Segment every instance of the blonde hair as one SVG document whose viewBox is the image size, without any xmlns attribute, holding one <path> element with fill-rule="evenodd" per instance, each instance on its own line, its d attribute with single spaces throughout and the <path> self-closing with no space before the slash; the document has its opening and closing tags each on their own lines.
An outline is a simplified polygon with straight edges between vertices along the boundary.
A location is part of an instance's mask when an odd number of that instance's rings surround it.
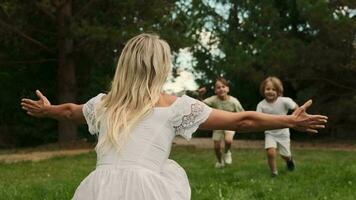
<svg viewBox="0 0 356 200">
<path fill-rule="evenodd" d="M 215 81 L 215 85 L 217 81 L 218 83 L 218 81 L 222 83 L 224 85 L 228 87 L 229 87 L 229 80 L 228 82 L 225 78 L 221 77 L 218 77 Z"/>
<path fill-rule="evenodd" d="M 261 83 L 260 88 L 260 94 L 263 96 L 265 96 L 264 91 L 267 83 L 270 82 L 271 82 L 274 88 L 276 89 L 278 97 L 279 96 L 283 96 L 283 90 L 284 92 L 283 85 L 280 79 L 274 76 L 270 76 L 268 77 Z"/>
<path fill-rule="evenodd" d="M 141 34 L 129 40 L 125 46 L 119 58 L 115 73 L 110 90 L 97 107 L 97 129 L 99 126 L 99 122 L 105 115 L 107 126 L 107 133 L 98 142 L 96 149 L 100 151 L 105 151 L 108 146 L 107 144 L 111 145 L 119 151 L 123 146 L 127 140 L 134 125 L 150 112 L 159 99 L 161 91 L 171 69 L 171 53 L 169 45 L 157 35 L 151 34 Z"/>
</svg>

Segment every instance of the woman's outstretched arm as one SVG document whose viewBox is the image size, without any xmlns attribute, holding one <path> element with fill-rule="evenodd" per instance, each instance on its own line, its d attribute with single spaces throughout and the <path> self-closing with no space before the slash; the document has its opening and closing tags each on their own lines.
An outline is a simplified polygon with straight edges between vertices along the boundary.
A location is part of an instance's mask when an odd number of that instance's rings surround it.
<svg viewBox="0 0 356 200">
<path fill-rule="evenodd" d="M 306 110 L 312 103 L 311 99 L 302 106 L 298 108 L 294 111 L 292 115 L 273 115 L 250 111 L 244 112 L 235 113 L 219 110 L 213 110 L 208 118 L 200 127 L 201 129 L 214 130 L 235 130 L 241 132 L 249 132 L 269 130 L 284 128 L 292 128 L 301 131 L 305 132 L 318 133 L 317 129 L 324 128 L 327 121 L 327 117 L 322 115 L 311 115 L 307 113 L 306 114 Z"/>
<path fill-rule="evenodd" d="M 51 104 L 45 96 L 38 90 L 36 90 L 36 93 L 39 98 L 40 99 L 36 101 L 29 99 L 25 99 L 27 98 L 22 99 L 21 102 L 22 109 L 26 111 L 28 115 L 41 118 L 52 118 L 58 120 L 67 120 L 72 121 L 76 123 L 86 123 L 82 110 L 83 105 L 80 105 L 72 103 L 68 103 L 57 105 L 51 105 Z"/>
</svg>

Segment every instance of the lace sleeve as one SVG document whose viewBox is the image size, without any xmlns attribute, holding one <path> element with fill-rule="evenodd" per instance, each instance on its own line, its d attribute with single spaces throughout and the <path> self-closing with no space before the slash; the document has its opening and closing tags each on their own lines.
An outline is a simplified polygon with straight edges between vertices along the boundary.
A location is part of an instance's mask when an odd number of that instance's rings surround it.
<svg viewBox="0 0 356 200">
<path fill-rule="evenodd" d="M 99 131 L 97 127 L 96 126 L 96 119 L 95 108 L 95 104 L 98 103 L 105 94 L 102 93 L 94 97 L 84 104 L 83 107 L 82 112 L 83 110 L 83 114 L 88 125 L 89 132 L 93 135 L 98 133 Z"/>
<path fill-rule="evenodd" d="M 173 116 L 171 120 L 172 124 L 175 134 L 183 137 L 188 140 L 190 140 L 194 132 L 198 129 L 199 125 L 207 120 L 212 109 L 205 104 L 188 96 L 184 95 L 179 99 L 177 99 L 178 103 L 174 105 L 173 109 Z"/>
</svg>

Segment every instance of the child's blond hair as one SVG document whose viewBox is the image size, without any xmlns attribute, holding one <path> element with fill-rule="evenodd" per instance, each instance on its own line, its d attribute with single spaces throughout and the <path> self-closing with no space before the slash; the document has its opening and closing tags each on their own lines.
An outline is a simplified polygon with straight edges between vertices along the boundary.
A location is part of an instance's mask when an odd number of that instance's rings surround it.
<svg viewBox="0 0 356 200">
<path fill-rule="evenodd" d="M 157 35 L 151 34 L 141 34 L 134 37 L 127 42 L 119 58 L 115 73 L 110 90 L 97 107 L 95 113 L 97 117 L 96 125 L 99 129 L 101 119 L 105 118 L 106 122 L 107 133 L 98 142 L 96 149 L 101 152 L 109 147 L 114 147 L 119 151 L 126 142 L 134 125 L 151 111 L 154 106 L 159 100 L 161 91 L 171 69 L 171 53 L 169 45 Z"/>
<path fill-rule="evenodd" d="M 260 94 L 263 96 L 265 96 L 264 91 L 267 83 L 270 82 L 271 82 L 274 88 L 276 89 L 278 97 L 279 96 L 283 96 L 284 88 L 283 90 L 283 85 L 280 79 L 274 76 L 270 76 L 268 77 L 261 83 L 260 88 Z"/>
<path fill-rule="evenodd" d="M 219 77 L 215 80 L 215 84 L 214 82 L 215 85 L 217 81 L 218 83 L 218 81 L 225 85 L 225 86 L 229 87 L 229 80 L 228 82 L 225 78 L 221 77 Z"/>
</svg>

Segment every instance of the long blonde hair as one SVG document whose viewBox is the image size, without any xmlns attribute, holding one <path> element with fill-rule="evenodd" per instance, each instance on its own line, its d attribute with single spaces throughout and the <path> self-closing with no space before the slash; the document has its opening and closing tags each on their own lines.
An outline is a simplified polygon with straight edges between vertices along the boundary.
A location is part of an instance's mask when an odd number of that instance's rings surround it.
<svg viewBox="0 0 356 200">
<path fill-rule="evenodd" d="M 110 90 L 100 103 L 97 109 L 97 126 L 99 126 L 99 122 L 105 115 L 107 126 L 107 133 L 98 142 L 96 149 L 100 151 L 106 150 L 108 144 L 120 150 L 127 140 L 133 127 L 136 123 L 150 112 L 159 99 L 161 91 L 171 69 L 171 53 L 169 45 L 157 35 L 151 34 L 141 34 L 134 37 L 127 42 L 119 58 L 115 73 Z"/>
</svg>

